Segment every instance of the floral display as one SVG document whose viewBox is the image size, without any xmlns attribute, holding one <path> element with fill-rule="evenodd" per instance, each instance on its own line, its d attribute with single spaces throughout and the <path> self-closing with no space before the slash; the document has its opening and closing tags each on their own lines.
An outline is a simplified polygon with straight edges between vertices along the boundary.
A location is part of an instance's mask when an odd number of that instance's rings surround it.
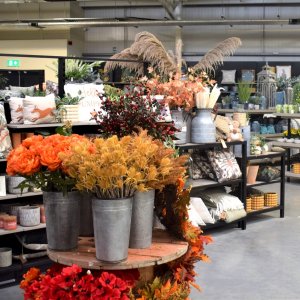
<svg viewBox="0 0 300 300">
<path fill-rule="evenodd" d="M 21 281 L 20 286 L 24 291 L 24 300 L 54 300 L 58 299 L 71 300 L 77 299 L 84 300 L 107 300 L 114 299 L 127 300 L 132 299 L 132 294 L 131 290 L 135 283 L 139 277 L 139 272 L 135 269 L 124 272 L 120 271 L 112 272 L 105 272 L 84 270 L 77 265 L 73 265 L 69 267 L 65 267 L 59 264 L 55 264 L 43 275 L 38 268 L 31 268 L 27 273 L 23 275 L 24 279 Z"/>
<path fill-rule="evenodd" d="M 115 135 L 107 139 L 97 138 L 92 141 L 84 140 L 79 142 L 71 147 L 69 152 L 60 153 L 60 157 L 63 161 L 63 169 L 70 177 L 76 179 L 76 189 L 93 192 L 97 197 L 106 199 L 115 198 L 131 197 L 136 190 L 143 191 L 151 189 L 161 189 L 168 184 L 175 183 L 178 177 L 185 174 L 185 165 L 187 156 L 175 157 L 175 150 L 166 148 L 162 142 L 151 138 L 146 131 L 142 131 L 138 134 L 124 137 L 120 139 Z"/>
<path fill-rule="evenodd" d="M 144 84 L 148 91 L 152 95 L 164 95 L 164 101 L 172 108 L 183 108 L 188 111 L 192 110 L 196 106 L 195 99 L 195 94 L 203 91 L 205 86 L 212 85 L 215 81 L 209 79 L 208 75 L 206 73 L 202 73 L 198 75 L 191 69 L 189 69 L 189 73 L 186 78 L 182 78 L 182 75 L 178 73 L 174 74 L 170 74 L 169 79 L 165 81 L 158 75 L 154 73 L 153 68 L 148 68 L 150 78 L 144 77 L 141 80 Z"/>
<path fill-rule="evenodd" d="M 71 190 L 75 184 L 75 179 L 69 177 L 62 171 L 62 161 L 59 157 L 60 153 L 65 153 L 70 150 L 71 145 L 75 144 L 80 141 L 87 140 L 83 137 L 75 134 L 68 136 L 64 136 L 56 134 L 44 138 L 42 135 L 33 136 L 24 140 L 21 145 L 11 151 L 7 158 L 7 168 L 6 170 L 8 175 L 20 175 L 26 178 L 26 181 L 21 184 L 23 188 L 32 186 L 32 185 L 45 191 L 61 191 L 66 192 Z"/>
<path fill-rule="evenodd" d="M 92 113 L 93 117 L 100 127 L 100 131 L 104 137 L 108 137 L 114 135 L 121 137 L 138 132 L 140 128 L 147 130 L 149 135 L 150 135 L 157 139 L 166 140 L 168 137 L 173 136 L 176 129 L 172 123 L 160 123 L 156 122 L 161 118 L 160 112 L 162 108 L 161 104 L 157 101 L 149 96 L 143 96 L 140 92 L 137 91 L 123 95 L 117 97 L 112 97 L 108 95 L 104 98 L 100 96 L 102 103 L 99 111 Z"/>
</svg>

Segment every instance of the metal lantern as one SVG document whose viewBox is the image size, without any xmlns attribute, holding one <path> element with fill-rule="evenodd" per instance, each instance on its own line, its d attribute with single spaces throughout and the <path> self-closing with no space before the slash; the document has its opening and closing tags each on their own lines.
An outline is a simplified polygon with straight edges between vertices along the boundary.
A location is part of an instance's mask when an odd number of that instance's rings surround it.
<svg viewBox="0 0 300 300">
<path fill-rule="evenodd" d="M 266 97 L 268 105 L 269 108 L 277 106 L 276 105 L 276 91 L 277 87 L 276 82 L 276 74 L 272 71 L 270 66 L 269 66 L 267 62 L 265 66 L 263 66 L 262 71 L 257 74 L 257 91 L 262 95 Z"/>
</svg>

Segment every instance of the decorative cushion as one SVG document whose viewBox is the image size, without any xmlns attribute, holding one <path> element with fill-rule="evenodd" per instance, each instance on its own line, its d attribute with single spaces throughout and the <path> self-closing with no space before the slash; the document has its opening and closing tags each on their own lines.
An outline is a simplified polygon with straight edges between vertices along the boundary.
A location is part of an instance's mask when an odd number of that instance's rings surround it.
<svg viewBox="0 0 300 300">
<path fill-rule="evenodd" d="M 192 162 L 191 165 L 191 171 L 192 177 L 193 179 L 208 178 L 213 180 L 217 179 L 207 156 L 207 152 L 199 150 L 194 150 L 194 151 L 191 155 Z"/>
<path fill-rule="evenodd" d="M 206 225 L 203 221 L 201 217 L 197 211 L 191 203 L 188 209 L 189 221 L 195 226 L 200 226 L 198 225 L 204 226 Z"/>
<path fill-rule="evenodd" d="M 8 102 L 9 102 L 11 117 L 11 122 L 9 123 L 16 124 L 22 124 L 24 123 L 23 118 L 23 102 L 24 98 L 12 97 L 11 97 Z"/>
<path fill-rule="evenodd" d="M 240 168 L 238 164 L 232 151 L 228 150 L 208 150 L 207 153 L 208 158 L 215 173 L 217 178 L 218 182 L 222 183 L 223 182 L 240 178 L 242 175 Z"/>
<path fill-rule="evenodd" d="M 104 85 L 102 84 L 98 85 L 94 84 L 65 84 L 64 89 L 65 93 L 71 95 L 71 97 L 77 97 L 79 94 L 82 98 L 79 103 L 79 121 L 85 122 L 89 121 L 93 123 L 96 121 L 90 119 L 92 117 L 91 113 L 95 111 L 99 111 L 101 103 L 101 99 L 99 97 L 100 94 L 104 94 Z"/>
<path fill-rule="evenodd" d="M 222 70 L 222 79 L 221 84 L 235 84 L 235 78 L 236 70 Z"/>
<path fill-rule="evenodd" d="M 46 83 L 46 93 L 47 95 L 51 94 L 58 95 L 58 84 L 54 82 L 47 80 Z"/>
<path fill-rule="evenodd" d="M 215 223 L 215 220 L 214 220 L 209 212 L 208 208 L 205 205 L 201 198 L 197 197 L 191 197 L 190 199 L 190 203 L 201 217 L 204 223 L 208 223 L 211 224 Z"/>
<path fill-rule="evenodd" d="M 33 86 L 27 87 L 11 86 L 10 85 L 10 90 L 14 92 L 19 92 L 26 96 L 33 96 L 34 94 L 35 87 Z"/>
<path fill-rule="evenodd" d="M 270 166 L 263 166 L 259 168 L 257 176 L 257 180 L 260 181 L 270 182 L 279 178 L 280 176 L 280 171 L 278 168 Z"/>
<path fill-rule="evenodd" d="M 1 103 L 0 105 L 0 157 L 6 157 L 12 148 L 10 136 L 9 132 L 6 126 L 7 124 L 7 123 L 5 115 L 4 107 Z"/>
<path fill-rule="evenodd" d="M 18 91 L 4 90 L 0 90 L 0 99 L 4 99 L 5 100 L 10 97 L 22 97 L 23 95 L 22 93 Z"/>
<path fill-rule="evenodd" d="M 55 114 L 56 106 L 55 102 L 54 95 L 47 95 L 49 96 L 41 97 L 26 97 L 23 102 L 23 106 L 24 106 L 23 112 L 24 124 L 30 124 L 55 123 L 56 121 Z"/>
</svg>

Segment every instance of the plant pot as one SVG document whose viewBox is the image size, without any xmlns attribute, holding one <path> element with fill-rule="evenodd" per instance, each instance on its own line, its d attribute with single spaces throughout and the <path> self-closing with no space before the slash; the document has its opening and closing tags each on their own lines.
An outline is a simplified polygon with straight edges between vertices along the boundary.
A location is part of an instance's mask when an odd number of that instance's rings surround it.
<svg viewBox="0 0 300 300">
<path fill-rule="evenodd" d="M 92 201 L 93 216 L 96 253 L 96 258 L 101 261 L 107 263 L 118 263 L 127 259 L 128 255 L 128 251 L 130 231 L 132 209 L 133 197 L 128 198 L 112 199 L 103 199 L 93 198 Z"/>
<path fill-rule="evenodd" d="M 18 211 L 20 220 L 20 225 L 23 226 L 35 226 L 40 224 L 40 207 L 36 206 L 29 206 L 25 207 L 20 207 Z"/>
<path fill-rule="evenodd" d="M 7 267 L 12 265 L 12 250 L 11 248 L 3 247 L 4 248 L 0 248 L 0 267 Z"/>
<path fill-rule="evenodd" d="M 68 121 L 77 122 L 79 121 L 79 106 L 77 105 L 63 105 L 62 108 L 62 114 L 61 121 L 64 122 Z"/>
<path fill-rule="evenodd" d="M 45 208 L 45 212 L 47 224 L 46 230 L 48 243 L 48 248 L 54 250 L 67 251 L 76 248 L 78 243 L 78 237 L 80 221 L 79 206 L 80 197 L 80 193 L 76 191 L 69 192 L 64 196 L 62 192 L 43 192 L 43 199 Z"/>
<path fill-rule="evenodd" d="M 247 183 L 250 184 L 255 184 L 258 171 L 259 167 L 258 165 L 250 165 L 247 173 Z"/>
<path fill-rule="evenodd" d="M 80 203 L 80 221 L 79 236 L 89 237 L 93 237 L 94 235 L 93 221 L 92 204 L 92 195 L 86 192 L 81 192 Z"/>
<path fill-rule="evenodd" d="M 196 116 L 192 119 L 191 128 L 191 142 L 194 143 L 212 143 L 216 142 L 216 128 L 211 116 L 211 109 L 198 109 L 197 112 Z"/>
<path fill-rule="evenodd" d="M 21 182 L 25 180 L 25 178 L 21 176 L 8 176 L 6 177 L 6 181 L 7 189 L 8 193 L 13 194 L 21 194 L 21 188 L 17 188 L 17 187 Z M 28 188 L 24 188 L 22 192 L 22 194 L 28 193 Z"/>
<path fill-rule="evenodd" d="M 151 190 L 144 192 L 135 192 L 133 200 L 132 215 L 130 235 L 130 239 L 129 248 L 147 248 L 151 246 L 152 242 L 153 215 L 154 207 L 154 202 L 155 190 Z"/>
</svg>

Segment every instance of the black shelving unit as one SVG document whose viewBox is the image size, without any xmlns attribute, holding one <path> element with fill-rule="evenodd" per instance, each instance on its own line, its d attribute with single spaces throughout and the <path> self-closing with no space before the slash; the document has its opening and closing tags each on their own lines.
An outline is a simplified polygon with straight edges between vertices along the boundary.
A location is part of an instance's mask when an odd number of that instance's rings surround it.
<svg viewBox="0 0 300 300">
<path fill-rule="evenodd" d="M 227 147 L 238 145 L 242 145 L 242 156 L 239 160 L 242 176 L 241 178 L 220 183 L 212 180 L 204 179 L 195 180 L 191 179 L 187 180 L 186 185 L 190 186 L 191 184 L 192 188 L 191 193 L 197 193 L 197 191 L 209 188 L 221 186 L 238 186 L 239 190 L 239 197 L 241 201 L 245 204 L 245 200 L 246 196 L 245 192 L 246 174 L 246 167 L 247 145 L 246 141 L 235 141 L 231 142 L 226 142 Z M 181 154 L 191 149 L 204 149 L 202 150 L 211 149 L 218 149 L 223 148 L 222 143 L 218 142 L 214 143 L 206 143 L 200 144 L 190 143 L 179 145 L 177 146 Z M 231 223 L 220 221 L 214 224 L 209 224 L 202 228 L 205 230 L 225 226 L 230 226 L 230 224 L 237 223 L 239 228 L 245 231 L 246 227 L 246 217 L 235 221 Z"/>
<path fill-rule="evenodd" d="M 261 155 L 252 155 L 247 157 L 246 160 L 251 163 L 254 159 L 256 164 L 271 162 L 275 158 L 280 158 L 280 179 L 269 182 L 258 182 L 254 184 L 247 184 L 245 180 L 244 184 L 243 182 L 245 191 L 246 191 L 247 187 L 254 187 L 272 184 L 276 183 L 280 183 L 280 190 L 279 205 L 274 207 L 267 207 L 263 209 L 259 210 L 251 211 L 247 213 L 247 218 L 251 217 L 251 216 L 269 212 L 279 210 L 280 212 L 280 218 L 284 218 L 285 206 L 285 151 L 281 152 L 271 152 L 267 154 Z M 243 200 L 246 206 L 246 199 Z"/>
</svg>

